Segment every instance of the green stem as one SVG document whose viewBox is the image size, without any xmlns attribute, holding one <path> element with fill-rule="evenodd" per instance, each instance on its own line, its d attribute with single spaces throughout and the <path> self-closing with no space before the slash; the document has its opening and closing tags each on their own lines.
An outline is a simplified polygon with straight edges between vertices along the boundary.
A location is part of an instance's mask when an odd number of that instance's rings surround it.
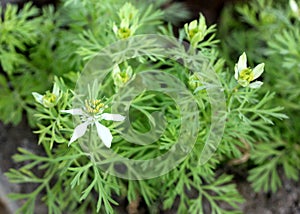
<svg viewBox="0 0 300 214">
<path fill-rule="evenodd" d="M 238 90 L 240 87 L 240 85 L 238 85 L 234 87 L 231 91 L 228 97 L 228 106 L 227 104 L 228 108 L 228 112 L 231 108 L 232 104 L 234 100 L 233 94 L 235 94 Z"/>
</svg>

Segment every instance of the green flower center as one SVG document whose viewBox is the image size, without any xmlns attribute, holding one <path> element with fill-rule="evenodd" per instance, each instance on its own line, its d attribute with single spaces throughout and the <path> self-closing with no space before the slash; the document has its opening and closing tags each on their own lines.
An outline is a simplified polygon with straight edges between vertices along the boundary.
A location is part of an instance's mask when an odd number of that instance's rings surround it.
<svg viewBox="0 0 300 214">
<path fill-rule="evenodd" d="M 131 34 L 131 30 L 128 28 L 120 28 L 118 31 L 118 33 L 119 37 L 124 39 L 129 37 Z"/>
<path fill-rule="evenodd" d="M 122 80 L 123 83 L 126 83 L 129 79 L 129 75 L 124 71 L 125 72 L 120 72 L 120 76 Z"/>
<path fill-rule="evenodd" d="M 243 80 L 248 82 L 249 84 L 254 78 L 254 74 L 252 70 L 248 68 L 246 68 L 242 70 L 239 74 L 239 80 Z"/>
<path fill-rule="evenodd" d="M 49 92 L 45 92 L 47 93 L 43 96 L 43 100 L 50 103 L 55 103 L 55 102 L 57 98 L 55 94 Z"/>
<path fill-rule="evenodd" d="M 191 40 L 198 32 L 198 29 L 196 28 L 189 30 L 189 36 Z"/>
<path fill-rule="evenodd" d="M 97 100 L 91 99 L 93 100 L 85 100 L 85 107 L 87 112 L 91 114 L 103 113 L 102 112 L 105 107 L 105 104 L 100 101 L 102 100 Z"/>
</svg>

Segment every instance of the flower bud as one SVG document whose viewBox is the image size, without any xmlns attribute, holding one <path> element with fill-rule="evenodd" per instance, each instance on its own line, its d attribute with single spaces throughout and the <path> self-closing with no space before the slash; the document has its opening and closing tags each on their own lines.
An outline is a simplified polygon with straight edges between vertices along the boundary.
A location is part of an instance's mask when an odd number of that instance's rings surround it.
<svg viewBox="0 0 300 214">
<path fill-rule="evenodd" d="M 133 71 L 131 66 L 126 66 L 126 68 L 121 70 L 119 66 L 117 65 L 116 64 L 113 70 L 112 75 L 114 82 L 115 86 L 118 88 L 122 87 L 131 79 L 133 75 Z"/>
<path fill-rule="evenodd" d="M 184 27 L 187 38 L 190 42 L 193 47 L 196 47 L 200 41 L 201 42 L 203 40 L 206 34 L 207 27 L 204 16 L 201 13 L 199 20 L 199 24 L 197 20 L 192 21 L 190 24 L 185 24 Z"/>
</svg>

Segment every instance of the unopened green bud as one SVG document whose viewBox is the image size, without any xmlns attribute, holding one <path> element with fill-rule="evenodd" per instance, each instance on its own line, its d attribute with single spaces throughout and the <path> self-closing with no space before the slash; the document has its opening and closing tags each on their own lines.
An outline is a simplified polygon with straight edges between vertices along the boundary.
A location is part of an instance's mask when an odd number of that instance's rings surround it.
<svg viewBox="0 0 300 214">
<path fill-rule="evenodd" d="M 127 66 L 126 69 L 123 69 L 121 70 L 118 65 L 116 65 L 113 70 L 112 75 L 114 82 L 114 84 L 117 86 L 115 87 L 120 87 L 124 86 L 132 77 L 133 75 L 133 71 L 131 67 L 132 66 Z"/>
<path fill-rule="evenodd" d="M 138 27 L 138 16 L 137 18 L 138 11 L 132 4 L 128 3 L 126 3 L 119 11 L 120 24 L 118 27 L 114 22 L 113 26 L 113 30 L 116 36 L 120 39 L 125 39 L 133 35 Z"/>
<path fill-rule="evenodd" d="M 203 40 L 206 34 L 207 27 L 206 23 L 205 18 L 201 13 L 200 15 L 199 22 L 196 20 L 193 21 L 189 24 L 185 24 L 184 27 L 187 38 L 190 42 L 193 47 L 196 47 L 200 41 L 201 42 Z"/>
</svg>

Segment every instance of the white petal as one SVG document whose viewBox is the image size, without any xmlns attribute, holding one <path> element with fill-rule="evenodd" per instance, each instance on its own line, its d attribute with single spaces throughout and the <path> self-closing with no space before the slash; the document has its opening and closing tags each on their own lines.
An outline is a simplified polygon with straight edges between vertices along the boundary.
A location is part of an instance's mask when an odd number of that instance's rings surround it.
<svg viewBox="0 0 300 214">
<path fill-rule="evenodd" d="M 118 28 L 116 24 L 114 22 L 113 25 L 113 30 L 116 35 L 118 34 Z"/>
<path fill-rule="evenodd" d="M 243 54 L 239 57 L 238 64 L 238 68 L 239 72 L 244 69 L 247 68 L 247 57 L 245 52 L 243 52 Z"/>
<path fill-rule="evenodd" d="M 85 122 L 77 126 L 74 130 L 73 134 L 69 143 L 68 146 L 76 140 L 84 135 L 87 129 L 87 126 L 91 123 L 88 121 L 86 122 Z"/>
<path fill-rule="evenodd" d="M 73 115 L 83 115 L 84 114 L 82 110 L 83 109 L 77 108 L 77 109 L 63 110 L 60 111 L 64 113 L 69 113 Z"/>
<path fill-rule="evenodd" d="M 295 0 L 290 0 L 289 3 L 290 7 L 294 13 L 298 13 L 298 11 L 299 9 L 297 4 Z"/>
<path fill-rule="evenodd" d="M 266 64 L 262 63 L 258 65 L 253 69 L 254 77 L 254 79 L 257 79 L 264 71 L 264 65 Z"/>
<path fill-rule="evenodd" d="M 35 92 L 32 92 L 32 94 L 34 98 L 38 103 L 43 104 L 43 95 L 40 94 Z"/>
<path fill-rule="evenodd" d="M 98 122 L 96 120 L 95 125 L 96 123 L 97 132 L 99 137 L 102 141 L 106 147 L 110 148 L 111 146 L 112 138 L 113 138 L 109 129 Z"/>
<path fill-rule="evenodd" d="M 126 118 L 125 117 L 119 114 L 114 114 L 104 113 L 101 115 L 101 119 L 115 121 L 122 121 Z"/>
<path fill-rule="evenodd" d="M 59 87 L 57 83 L 54 83 L 54 84 L 53 88 L 52 93 L 58 97 L 59 97 L 60 93 L 59 94 L 60 90 Z"/>
<path fill-rule="evenodd" d="M 237 81 L 239 76 L 238 64 L 235 64 L 235 75 L 234 76 Z"/>
<path fill-rule="evenodd" d="M 198 26 L 198 21 L 197 20 L 193 20 L 189 25 L 189 30 L 193 30 L 197 28 Z"/>
<path fill-rule="evenodd" d="M 117 63 L 116 65 L 114 65 L 113 69 L 112 74 L 115 75 L 121 72 L 120 68 L 119 67 Z"/>
<path fill-rule="evenodd" d="M 251 88 L 260 88 L 263 84 L 264 83 L 260 81 L 256 81 L 252 83 L 248 86 Z"/>
</svg>

